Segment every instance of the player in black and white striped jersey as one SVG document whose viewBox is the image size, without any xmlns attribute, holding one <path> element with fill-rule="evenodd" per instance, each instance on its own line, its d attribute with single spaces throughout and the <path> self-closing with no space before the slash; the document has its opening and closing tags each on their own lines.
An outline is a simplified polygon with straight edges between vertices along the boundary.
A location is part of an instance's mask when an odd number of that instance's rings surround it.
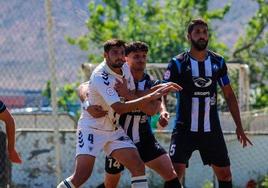
<svg viewBox="0 0 268 188">
<path fill-rule="evenodd" d="M 236 131 L 237 137 L 244 147 L 251 143 L 245 134 L 242 127 L 237 101 L 233 92 L 227 72 L 227 67 L 223 57 L 207 49 L 209 34 L 207 23 L 201 19 L 192 20 L 188 27 L 188 39 L 191 45 L 190 51 L 182 53 L 171 59 L 164 75 L 164 80 L 174 82 L 181 85 L 183 89 L 177 96 L 176 121 L 171 140 L 170 149 L 169 153 L 174 166 L 180 180 L 185 173 L 185 169 L 194 150 L 199 150 L 204 165 L 211 165 L 218 179 L 220 188 L 228 187 L 232 187 L 232 177 L 230 167 L 230 162 L 226 146 L 220 125 L 217 109 L 217 83 L 221 87 L 228 106 L 236 125 Z"/>
</svg>

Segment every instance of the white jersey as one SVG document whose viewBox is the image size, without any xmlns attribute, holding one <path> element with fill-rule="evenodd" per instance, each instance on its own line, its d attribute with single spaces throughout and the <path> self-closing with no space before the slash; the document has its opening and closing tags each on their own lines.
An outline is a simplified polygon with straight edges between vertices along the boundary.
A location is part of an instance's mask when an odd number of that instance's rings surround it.
<svg viewBox="0 0 268 188">
<path fill-rule="evenodd" d="M 126 62 L 122 67 L 122 76 L 112 71 L 108 66 L 105 61 L 98 65 L 95 69 L 92 74 L 89 81 L 89 93 L 88 100 L 90 104 L 94 105 L 98 105 L 102 106 L 103 110 L 108 112 L 106 116 L 99 118 L 95 118 L 90 115 L 87 111 L 83 110 L 79 120 L 78 125 L 80 128 L 84 128 L 88 127 L 92 128 L 106 131 L 110 131 L 115 130 L 115 127 L 119 126 L 118 121 L 119 115 L 115 113 L 115 112 L 111 107 L 111 105 L 117 102 L 121 102 L 120 98 L 114 88 L 117 79 L 122 81 L 122 78 L 126 78 L 127 82 L 128 89 L 133 90 L 135 89 L 134 81 L 129 68 Z"/>
</svg>

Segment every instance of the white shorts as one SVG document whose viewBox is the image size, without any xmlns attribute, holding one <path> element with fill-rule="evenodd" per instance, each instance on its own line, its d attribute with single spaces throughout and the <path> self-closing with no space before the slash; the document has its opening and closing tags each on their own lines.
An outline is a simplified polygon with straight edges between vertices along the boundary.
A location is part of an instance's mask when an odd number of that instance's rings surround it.
<svg viewBox="0 0 268 188">
<path fill-rule="evenodd" d="M 88 128 L 78 128 L 76 134 L 77 134 L 76 155 L 77 156 L 83 154 L 87 154 L 96 157 L 100 152 L 103 149 L 105 153 L 109 156 L 114 150 L 122 148 L 136 148 L 136 147 L 130 138 L 129 138 L 121 127 L 114 131 L 105 131 L 91 128 L 87 127 Z"/>
</svg>

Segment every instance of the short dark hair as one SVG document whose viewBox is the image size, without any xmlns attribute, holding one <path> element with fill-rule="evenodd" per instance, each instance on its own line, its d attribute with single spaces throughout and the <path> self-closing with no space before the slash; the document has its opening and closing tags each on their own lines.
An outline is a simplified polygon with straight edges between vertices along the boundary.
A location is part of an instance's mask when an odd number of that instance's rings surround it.
<svg viewBox="0 0 268 188">
<path fill-rule="evenodd" d="M 190 34 L 193 30 L 195 26 L 200 25 L 206 26 L 208 29 L 208 24 L 202 19 L 200 18 L 198 18 L 193 20 L 189 23 L 188 28 L 188 34 Z"/>
<path fill-rule="evenodd" d="M 136 41 L 132 42 L 126 44 L 125 54 L 126 56 L 132 52 L 136 52 L 140 51 L 148 53 L 146 52 L 148 52 L 148 48 L 149 48 L 147 44 L 144 42 L 139 41 Z"/>
<path fill-rule="evenodd" d="M 125 48 L 126 44 L 125 41 L 118 39 L 111 39 L 107 41 L 106 41 L 103 46 L 104 46 L 104 52 L 109 52 L 109 50 L 113 47 L 121 47 L 121 46 Z"/>
</svg>

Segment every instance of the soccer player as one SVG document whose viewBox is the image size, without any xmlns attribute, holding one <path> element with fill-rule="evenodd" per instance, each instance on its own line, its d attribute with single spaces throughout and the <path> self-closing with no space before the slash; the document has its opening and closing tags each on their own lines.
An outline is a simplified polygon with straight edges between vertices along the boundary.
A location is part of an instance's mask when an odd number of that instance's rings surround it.
<svg viewBox="0 0 268 188">
<path fill-rule="evenodd" d="M 166 94 L 171 90 L 177 90 L 174 86 L 166 85 L 147 95 L 138 99 L 125 102 L 123 98 L 120 98 L 114 88 L 117 79 L 122 80 L 123 78 L 127 80 L 129 89 L 131 90 L 135 88 L 132 75 L 125 65 L 124 67 L 125 57 L 125 42 L 117 39 L 113 39 L 105 42 L 104 47 L 104 54 L 105 60 L 99 65 L 95 69 L 90 78 L 88 88 L 89 94 L 83 106 L 84 109 L 78 122 L 77 133 L 76 162 L 75 171 L 73 175 L 60 183 L 57 187 L 60 188 L 72 188 L 81 186 L 90 176 L 92 172 L 96 156 L 98 155 L 101 149 L 103 149 L 107 155 L 110 155 L 129 169 L 132 175 L 131 182 L 132 188 L 147 188 L 147 180 L 145 174 L 145 168 L 143 163 L 138 154 L 136 147 L 125 133 L 121 126 L 118 125 L 118 119 L 121 114 L 134 110 L 143 108 L 151 102 Z M 95 105 L 100 105 L 106 112 L 105 116 L 98 118 L 92 117 L 86 110 L 90 104 Z"/>
<path fill-rule="evenodd" d="M 152 169 L 158 173 L 165 181 L 164 188 L 177 188 L 181 187 L 180 183 L 178 179 L 175 171 L 173 167 L 170 159 L 163 147 L 159 144 L 155 138 L 150 125 L 150 117 L 146 114 L 153 115 L 149 112 L 145 113 L 139 110 L 126 113 L 120 116 L 119 123 L 134 143 L 135 144 L 142 159 L 146 166 Z M 126 61 L 129 66 L 135 82 L 136 90 L 139 91 L 146 91 L 161 82 L 151 80 L 150 76 L 144 72 L 146 67 L 148 48 L 147 44 L 142 42 L 137 41 L 127 44 L 126 49 Z M 115 188 L 120 180 L 120 174 L 123 169 L 124 171 L 124 166 L 114 159 L 111 156 L 106 157 L 105 168 L 106 174 L 104 183 L 97 187 Z M 160 123 L 163 127 L 167 125 L 168 121 L 168 112 L 161 108 Z M 118 92 L 122 96 L 127 97 L 127 93 L 124 89 Z M 161 101 L 159 101 L 160 106 Z"/>
<path fill-rule="evenodd" d="M 165 80 L 177 83 L 184 88 L 177 96 L 177 106 L 175 126 L 172 135 L 169 153 L 175 169 L 180 180 L 181 180 L 185 172 L 186 167 L 194 149 L 199 151 L 204 165 L 210 165 L 217 177 L 220 188 L 228 187 L 232 187 L 232 177 L 230 167 L 230 162 L 226 145 L 220 125 L 217 109 L 217 82 L 221 88 L 232 116 L 236 125 L 236 133 L 238 139 L 244 147 L 252 143 L 247 137 L 243 130 L 237 101 L 231 86 L 227 72 L 227 67 L 223 57 L 207 49 L 207 45 L 209 40 L 209 33 L 207 23 L 201 19 L 196 19 L 191 21 L 188 27 L 188 39 L 191 45 L 190 51 L 182 53 L 171 59 L 164 75 Z"/>
<path fill-rule="evenodd" d="M 6 131 L 8 144 L 7 143 L 8 151 L 8 156 L 11 162 L 14 163 L 22 163 L 22 161 L 19 155 L 16 150 L 15 145 L 15 122 L 13 117 L 10 113 L 8 109 L 6 107 L 4 103 L 0 100 L 0 120 L 4 121 L 6 127 Z"/>
</svg>

